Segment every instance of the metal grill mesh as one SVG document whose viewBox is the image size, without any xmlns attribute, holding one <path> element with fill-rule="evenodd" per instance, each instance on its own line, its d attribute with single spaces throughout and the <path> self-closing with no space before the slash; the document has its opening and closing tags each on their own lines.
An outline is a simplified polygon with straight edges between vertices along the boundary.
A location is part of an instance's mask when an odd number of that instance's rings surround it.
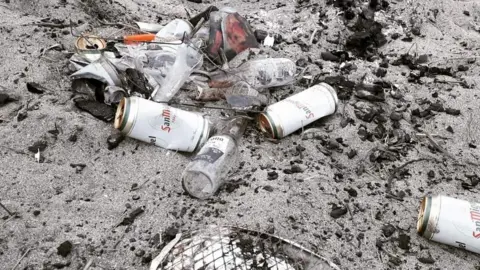
<svg viewBox="0 0 480 270">
<path fill-rule="evenodd" d="M 267 234 L 235 227 L 227 227 L 211 226 L 205 229 L 192 231 L 180 234 L 163 249 L 161 253 L 153 262 L 150 270 L 255 270 L 259 269 L 272 270 L 308 270 L 339 269 L 337 266 L 312 252 L 292 242 Z"/>
</svg>

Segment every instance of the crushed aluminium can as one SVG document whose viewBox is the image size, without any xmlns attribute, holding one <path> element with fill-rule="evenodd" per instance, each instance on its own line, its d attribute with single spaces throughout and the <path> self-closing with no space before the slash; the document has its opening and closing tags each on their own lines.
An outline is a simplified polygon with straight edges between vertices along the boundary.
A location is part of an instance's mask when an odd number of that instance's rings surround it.
<svg viewBox="0 0 480 270">
<path fill-rule="evenodd" d="M 78 37 L 76 41 L 75 42 L 75 46 L 77 53 L 90 62 L 93 62 L 100 59 L 102 56 L 104 50 L 106 49 L 107 45 L 106 41 L 103 39 L 92 36 L 93 37 Z"/>
<path fill-rule="evenodd" d="M 98 60 L 82 68 L 76 72 L 69 76 L 74 80 L 77 79 L 92 79 L 100 81 L 108 85 L 113 86 L 122 86 L 123 82 L 115 66 L 107 59 L 107 58 L 103 57 Z"/>
<path fill-rule="evenodd" d="M 114 127 L 118 129 L 124 134 L 129 137 L 154 144 L 163 148 L 187 152 L 192 152 L 201 147 L 209 137 L 211 127 L 209 121 L 201 115 L 197 113 L 186 111 L 171 107 L 165 104 L 158 103 L 137 97 L 131 97 L 129 98 L 123 98 L 118 107 L 115 118 Z"/>
<path fill-rule="evenodd" d="M 417 226 L 417 230 L 418 234 L 430 240 L 468 250 L 480 254 L 480 204 L 457 199 L 445 196 L 434 196 L 436 197 L 427 196 L 422 201 L 419 211 Z"/>
<path fill-rule="evenodd" d="M 320 83 L 297 94 L 267 107 L 264 113 L 261 113 L 258 118 L 258 124 L 261 131 L 276 139 L 280 139 L 313 122 L 325 116 L 333 114 L 337 110 L 338 99 L 337 95 L 333 87 L 325 83 Z"/>
</svg>

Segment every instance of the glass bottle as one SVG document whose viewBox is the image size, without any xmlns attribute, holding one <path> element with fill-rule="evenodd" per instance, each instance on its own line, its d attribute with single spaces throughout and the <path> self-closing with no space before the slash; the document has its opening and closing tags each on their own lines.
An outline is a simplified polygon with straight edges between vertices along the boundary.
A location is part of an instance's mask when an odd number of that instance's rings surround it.
<svg viewBox="0 0 480 270">
<path fill-rule="evenodd" d="M 182 184 L 184 189 L 193 197 L 200 199 L 206 199 L 214 195 L 224 182 L 229 171 L 237 161 L 236 156 L 238 146 L 238 142 L 245 130 L 249 120 L 242 116 L 238 116 L 221 124 L 223 126 L 219 128 L 219 132 L 214 136 L 210 138 L 187 166 L 182 175 Z"/>
</svg>

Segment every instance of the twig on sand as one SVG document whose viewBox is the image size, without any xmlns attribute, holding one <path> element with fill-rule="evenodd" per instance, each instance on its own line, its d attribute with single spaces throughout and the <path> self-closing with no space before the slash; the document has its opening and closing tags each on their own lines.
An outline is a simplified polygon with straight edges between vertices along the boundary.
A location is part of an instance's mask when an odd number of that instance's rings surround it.
<svg viewBox="0 0 480 270">
<path fill-rule="evenodd" d="M 309 44 L 310 46 L 313 45 L 313 42 L 317 32 L 318 32 L 318 28 L 316 28 L 313 32 L 309 41 Z"/>
<path fill-rule="evenodd" d="M 33 24 L 29 24 L 32 25 L 42 27 L 59 28 L 66 28 L 71 26 L 68 24 L 64 24 L 48 23 L 31 23 Z"/>
<path fill-rule="evenodd" d="M 92 264 L 93 262 L 93 258 L 90 258 L 85 266 L 83 270 L 88 270 Z"/>
<path fill-rule="evenodd" d="M 424 131 L 423 132 L 427 137 L 427 138 L 432 146 L 442 153 L 445 156 L 455 161 L 456 161 L 455 157 L 454 157 L 447 151 L 439 145 L 436 142 L 433 138 L 428 132 Z"/>
<path fill-rule="evenodd" d="M 144 31 L 136 27 L 122 23 L 116 22 L 112 23 L 106 22 L 102 20 L 98 20 L 102 25 L 107 26 L 112 26 L 128 28 L 136 31 L 148 34 L 150 32 Z"/>
<path fill-rule="evenodd" d="M 420 159 L 416 159 L 410 160 L 406 162 L 400 166 L 395 168 L 390 174 L 390 175 L 387 180 L 387 192 L 394 197 L 397 197 L 391 194 L 391 189 L 393 184 L 393 180 L 395 179 L 397 173 L 399 172 L 403 169 L 410 164 L 422 161 L 430 160 L 428 161 L 435 160 L 434 158 L 418 158 Z"/>
<path fill-rule="evenodd" d="M 9 211 L 0 201 L 0 207 L 2 207 L 10 216 L 14 216 L 15 214 L 16 213 Z"/>
<path fill-rule="evenodd" d="M 130 189 L 130 191 L 135 191 L 140 189 L 148 182 L 149 182 L 150 179 L 145 180 L 142 184 L 141 184 L 135 187 Z"/>
<path fill-rule="evenodd" d="M 22 260 L 32 249 L 33 248 L 28 248 L 27 250 L 21 257 L 13 267 L 11 270 L 15 270 Z"/>
</svg>

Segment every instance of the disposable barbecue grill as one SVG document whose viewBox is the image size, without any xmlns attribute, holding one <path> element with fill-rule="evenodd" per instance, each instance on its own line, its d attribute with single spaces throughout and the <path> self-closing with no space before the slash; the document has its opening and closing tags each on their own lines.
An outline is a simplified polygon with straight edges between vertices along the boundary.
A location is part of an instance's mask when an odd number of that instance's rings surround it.
<svg viewBox="0 0 480 270">
<path fill-rule="evenodd" d="M 236 227 L 210 226 L 204 229 L 177 234 L 175 238 L 163 248 L 161 252 L 152 262 L 150 270 L 265 270 L 313 270 L 340 269 L 338 266 L 309 250 L 293 242 L 268 234 Z"/>
</svg>

